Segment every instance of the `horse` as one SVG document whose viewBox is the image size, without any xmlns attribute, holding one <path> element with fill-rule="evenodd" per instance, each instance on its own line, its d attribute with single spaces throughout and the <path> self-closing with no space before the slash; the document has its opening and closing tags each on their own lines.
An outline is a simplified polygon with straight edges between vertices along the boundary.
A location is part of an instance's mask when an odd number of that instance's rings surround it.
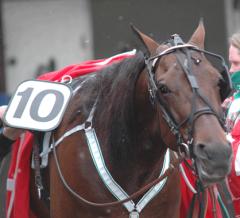
<svg viewBox="0 0 240 218">
<path fill-rule="evenodd" d="M 37 199 L 34 179 L 31 179 L 31 207 L 37 217 L 65 218 L 69 217 L 100 218 L 158 218 L 162 217 L 175 218 L 179 216 L 181 194 L 180 183 L 180 174 L 178 165 L 172 166 L 180 159 L 189 158 L 193 160 L 193 167 L 200 182 L 205 187 L 223 180 L 230 171 L 231 161 L 231 147 L 225 136 L 224 119 L 221 103 L 229 94 L 231 90 L 231 82 L 223 58 L 219 55 L 206 51 L 204 47 L 205 33 L 204 25 L 201 21 L 186 44 L 176 33 L 165 43 L 159 43 L 136 28 L 132 28 L 142 44 L 142 48 L 133 56 L 106 67 L 100 71 L 74 79 L 71 83 L 73 94 L 60 125 L 52 133 L 53 152 L 49 153 L 49 163 L 42 176 L 45 188 L 49 192 L 50 202 L 48 207 L 45 201 Z M 138 194 L 135 193 L 160 177 L 157 182 Z"/>
</svg>

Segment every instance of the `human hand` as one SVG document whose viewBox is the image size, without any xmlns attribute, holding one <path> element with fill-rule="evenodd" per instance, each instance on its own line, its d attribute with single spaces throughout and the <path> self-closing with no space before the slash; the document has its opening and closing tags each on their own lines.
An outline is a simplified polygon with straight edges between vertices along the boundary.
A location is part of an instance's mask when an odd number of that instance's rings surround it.
<svg viewBox="0 0 240 218">
<path fill-rule="evenodd" d="M 10 127 L 7 126 L 3 124 L 3 132 L 2 130 L 3 135 L 11 140 L 13 140 L 13 141 L 17 139 L 24 131 L 24 130 L 16 128 Z M 7 106 L 5 105 L 3 106 L 1 106 L 0 109 L 0 118 L 2 121 L 2 118 L 6 109 L 7 109 Z"/>
</svg>

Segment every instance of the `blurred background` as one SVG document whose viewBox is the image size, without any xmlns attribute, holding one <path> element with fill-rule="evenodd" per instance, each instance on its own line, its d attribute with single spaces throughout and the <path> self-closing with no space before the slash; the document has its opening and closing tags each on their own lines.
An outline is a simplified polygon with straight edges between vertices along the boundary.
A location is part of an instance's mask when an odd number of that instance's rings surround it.
<svg viewBox="0 0 240 218">
<path fill-rule="evenodd" d="M 129 50 L 138 46 L 136 39 L 130 28 L 130 23 L 134 24 L 137 28 L 160 42 L 167 40 L 171 34 L 178 33 L 187 42 L 189 38 L 197 26 L 201 17 L 204 18 L 206 33 L 206 49 L 221 54 L 227 61 L 228 51 L 228 39 L 230 35 L 240 29 L 240 0 L 138 0 L 19 0 L 0 0 L 0 105 L 7 103 L 9 98 L 16 88 L 18 84 L 25 80 L 34 78 L 43 73 L 63 68 L 64 66 L 81 62 L 85 60 L 103 58 L 111 56 L 121 52 Z"/>
</svg>

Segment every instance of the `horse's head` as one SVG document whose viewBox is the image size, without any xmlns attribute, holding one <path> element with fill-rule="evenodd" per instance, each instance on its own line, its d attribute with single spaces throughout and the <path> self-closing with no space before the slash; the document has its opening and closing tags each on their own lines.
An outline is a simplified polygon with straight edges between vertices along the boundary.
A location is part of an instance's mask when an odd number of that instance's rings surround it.
<svg viewBox="0 0 240 218">
<path fill-rule="evenodd" d="M 225 63 L 222 57 L 216 54 L 208 52 L 204 48 L 205 29 L 201 21 L 198 27 L 193 34 L 188 43 L 184 43 L 178 35 L 173 35 L 171 39 L 165 44 L 160 45 L 152 39 L 134 28 L 136 33 L 140 38 L 147 49 L 147 55 L 146 62 L 149 78 L 149 92 L 151 97 L 158 106 L 168 128 L 170 128 L 172 132 L 176 137 L 176 145 L 180 151 L 184 149 L 185 154 L 189 152 L 190 156 L 194 161 L 199 178 L 205 185 L 222 180 L 230 171 L 231 158 L 232 154 L 230 145 L 226 138 L 224 127 L 224 117 L 221 105 L 222 101 L 228 96 L 231 90 L 231 83 Z"/>
</svg>

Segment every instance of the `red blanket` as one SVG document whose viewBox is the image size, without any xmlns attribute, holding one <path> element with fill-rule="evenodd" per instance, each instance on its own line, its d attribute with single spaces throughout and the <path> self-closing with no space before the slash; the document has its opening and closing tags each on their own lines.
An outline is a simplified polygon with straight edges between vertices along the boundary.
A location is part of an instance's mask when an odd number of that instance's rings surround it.
<svg viewBox="0 0 240 218">
<path fill-rule="evenodd" d="M 7 199 L 6 203 L 7 207 L 7 218 L 30 218 L 35 217 L 30 213 L 29 198 L 29 192 L 30 166 L 33 137 L 30 132 L 26 132 L 25 135 L 14 144 L 12 154 L 12 160 L 10 166 L 8 177 L 7 186 Z M 38 78 L 39 80 L 56 81 L 61 81 L 62 77 L 68 75 L 74 78 L 90 73 L 97 71 L 101 69 L 106 66 L 121 60 L 127 57 L 135 55 L 135 50 L 132 51 L 116 55 L 112 57 L 105 59 L 89 61 L 84 62 L 79 64 L 73 65 L 68 66 L 61 70 L 44 74 Z"/>
</svg>

